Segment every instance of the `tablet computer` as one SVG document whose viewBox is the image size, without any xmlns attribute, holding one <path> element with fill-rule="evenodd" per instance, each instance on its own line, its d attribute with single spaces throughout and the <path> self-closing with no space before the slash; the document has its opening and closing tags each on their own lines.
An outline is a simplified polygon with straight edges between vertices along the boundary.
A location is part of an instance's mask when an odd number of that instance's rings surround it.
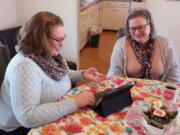
<svg viewBox="0 0 180 135">
<path fill-rule="evenodd" d="M 90 106 L 89 107 L 98 113 L 103 116 L 106 116 L 119 110 L 131 104 L 132 104 L 132 100 L 130 90 L 134 85 L 136 82 L 134 81 L 127 84 L 117 88 L 105 90 L 105 91 L 95 94 L 95 100 L 96 100 L 94 105 Z"/>
</svg>

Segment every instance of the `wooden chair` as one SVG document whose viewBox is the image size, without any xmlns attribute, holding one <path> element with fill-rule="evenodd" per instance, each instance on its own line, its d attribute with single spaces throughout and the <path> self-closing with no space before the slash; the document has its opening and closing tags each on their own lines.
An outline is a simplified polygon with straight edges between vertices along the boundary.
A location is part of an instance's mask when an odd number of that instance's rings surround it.
<svg viewBox="0 0 180 135">
<path fill-rule="evenodd" d="M 125 29 L 124 28 L 120 28 L 117 32 L 117 39 L 118 39 L 126 35 Z"/>
</svg>

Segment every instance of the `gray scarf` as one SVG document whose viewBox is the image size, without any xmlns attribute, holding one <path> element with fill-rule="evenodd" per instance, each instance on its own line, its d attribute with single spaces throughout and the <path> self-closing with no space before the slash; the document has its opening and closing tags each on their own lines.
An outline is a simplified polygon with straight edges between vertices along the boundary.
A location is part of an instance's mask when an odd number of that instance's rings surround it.
<svg viewBox="0 0 180 135">
<path fill-rule="evenodd" d="M 40 56 L 34 56 L 28 55 L 29 59 L 30 58 L 41 67 L 42 70 L 51 78 L 57 81 L 60 80 L 67 74 L 68 70 L 67 65 L 64 60 L 62 56 L 60 54 L 54 57 L 44 56 L 38 55 Z"/>
</svg>

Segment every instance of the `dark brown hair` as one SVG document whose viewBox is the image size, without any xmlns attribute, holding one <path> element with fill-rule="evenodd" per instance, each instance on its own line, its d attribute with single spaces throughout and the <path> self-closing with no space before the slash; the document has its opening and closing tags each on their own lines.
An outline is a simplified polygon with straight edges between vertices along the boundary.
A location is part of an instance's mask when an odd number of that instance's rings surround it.
<svg viewBox="0 0 180 135">
<path fill-rule="evenodd" d="M 63 27 L 63 20 L 58 16 L 50 12 L 46 11 L 42 11 L 34 15 L 29 21 L 24 24 L 20 30 L 18 38 L 19 50 L 20 51 L 27 55 L 31 54 L 32 55 L 48 55 L 49 44 L 48 43 L 48 36 L 50 33 L 51 27 L 57 25 L 62 25 Z"/>
<path fill-rule="evenodd" d="M 152 39 L 152 41 L 155 37 L 155 30 L 154 25 L 151 14 L 147 9 L 135 9 L 131 11 L 128 16 L 126 22 L 126 26 L 125 30 L 126 28 L 126 32 L 127 38 L 133 39 L 132 38 L 130 32 L 129 26 L 129 22 L 130 20 L 135 18 L 138 17 L 144 17 L 147 22 L 148 23 L 149 23 L 151 29 L 150 32 L 150 39 Z"/>
</svg>

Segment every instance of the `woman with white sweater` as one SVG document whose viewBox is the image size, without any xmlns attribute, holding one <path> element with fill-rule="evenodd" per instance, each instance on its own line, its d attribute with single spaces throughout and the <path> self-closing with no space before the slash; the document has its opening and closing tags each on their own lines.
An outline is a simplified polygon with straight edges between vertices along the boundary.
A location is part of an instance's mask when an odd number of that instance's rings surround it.
<svg viewBox="0 0 180 135">
<path fill-rule="evenodd" d="M 63 41 L 65 38 L 64 27 L 62 19 L 58 16 L 50 12 L 45 12 L 45 11 L 36 14 L 21 28 L 18 39 L 18 54 L 12 59 L 7 68 L 0 92 L 0 135 L 7 135 L 11 134 L 16 135 L 25 135 L 29 130 L 29 128 L 36 127 L 55 121 L 60 118 L 77 110 L 78 108 L 94 104 L 95 100 L 93 93 L 86 91 L 82 92 L 74 98 L 65 100 L 63 101 L 57 102 L 58 99 L 68 92 L 71 87 L 71 81 L 77 81 L 83 79 L 97 82 L 105 79 L 105 76 L 97 71 L 95 68 L 90 68 L 84 71 L 73 71 L 68 69 L 67 64 L 59 52 L 59 50 L 63 45 Z"/>
</svg>

